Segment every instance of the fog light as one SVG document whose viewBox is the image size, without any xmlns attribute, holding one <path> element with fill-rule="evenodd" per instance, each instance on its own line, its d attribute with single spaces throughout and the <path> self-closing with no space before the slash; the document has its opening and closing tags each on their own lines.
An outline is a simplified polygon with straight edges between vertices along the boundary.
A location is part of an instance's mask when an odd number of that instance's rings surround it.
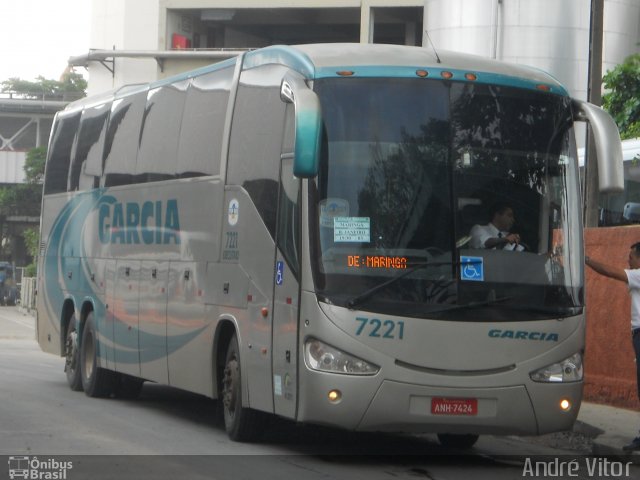
<svg viewBox="0 0 640 480">
<path fill-rule="evenodd" d="M 342 395 L 340 391 L 338 390 L 330 390 L 328 394 L 328 398 L 331 403 L 338 403 L 341 399 Z"/>
<path fill-rule="evenodd" d="M 567 399 L 562 399 L 560 402 L 560 407 L 563 411 L 567 412 L 567 411 L 571 410 L 572 405 L 570 401 Z"/>
</svg>

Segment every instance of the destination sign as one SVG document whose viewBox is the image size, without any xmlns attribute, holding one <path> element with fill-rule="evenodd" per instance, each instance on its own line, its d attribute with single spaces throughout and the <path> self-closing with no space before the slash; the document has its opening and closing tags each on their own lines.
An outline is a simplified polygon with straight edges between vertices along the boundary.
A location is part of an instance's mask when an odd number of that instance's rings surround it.
<svg viewBox="0 0 640 480">
<path fill-rule="evenodd" d="M 351 268 L 373 268 L 396 269 L 407 269 L 407 258 L 400 256 L 382 256 L 360 255 L 347 255 L 347 266 Z"/>
</svg>

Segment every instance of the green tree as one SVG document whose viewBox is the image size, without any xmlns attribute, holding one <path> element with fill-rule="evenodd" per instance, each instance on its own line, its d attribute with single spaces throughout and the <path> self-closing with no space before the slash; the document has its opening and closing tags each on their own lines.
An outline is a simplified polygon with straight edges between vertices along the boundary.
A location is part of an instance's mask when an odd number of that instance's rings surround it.
<svg viewBox="0 0 640 480">
<path fill-rule="evenodd" d="M 626 139 L 640 137 L 640 54 L 635 54 L 626 58 L 624 62 L 605 74 L 603 78 L 603 83 L 607 91 L 603 96 L 603 107 L 611 114 L 619 128 L 622 139 Z"/>
<path fill-rule="evenodd" d="M 27 183 L 0 187 L 0 220 L 10 216 L 22 216 L 39 217 L 41 208 L 42 192 L 46 154 L 46 147 L 37 147 L 27 152 L 24 169 Z M 32 264 L 28 266 L 28 274 L 35 274 L 35 264 L 39 240 L 39 231 L 37 227 L 26 230 L 22 235 L 29 254 L 33 259 Z"/>
<path fill-rule="evenodd" d="M 40 234 L 38 228 L 30 228 L 25 230 L 23 234 L 25 245 L 29 254 L 33 259 L 32 263 L 26 267 L 25 276 L 30 277 L 35 277 L 37 269 L 36 264 L 36 259 L 38 254 L 39 244 L 39 238 Z"/>
<path fill-rule="evenodd" d="M 0 187 L 0 215 L 12 215 L 39 216 L 40 212 L 42 196 L 42 185 L 47 151 L 45 147 L 36 147 L 27 152 L 24 169 L 27 183 Z"/>
<path fill-rule="evenodd" d="M 28 184 L 42 184 L 44 179 L 44 173 L 47 151 L 46 147 L 37 147 L 27 151 L 24 169 L 26 178 Z"/>
<path fill-rule="evenodd" d="M 19 193 L 23 198 L 29 196 L 31 197 L 31 209 L 37 217 L 40 215 L 40 210 L 42 194 L 42 184 L 44 180 L 44 174 L 47 151 L 46 147 L 36 147 L 27 152 L 24 169 L 27 183 L 17 187 L 21 187 L 25 190 Z M 23 234 L 25 245 L 29 254 L 33 259 L 32 263 L 26 267 L 25 275 L 29 277 L 35 277 L 37 269 L 37 258 L 39 247 L 39 238 L 40 236 L 39 227 L 26 229 Z"/>
<path fill-rule="evenodd" d="M 0 92 L 5 93 L 10 93 L 16 96 L 27 99 L 33 99 L 44 98 L 51 99 L 80 98 L 86 95 L 87 82 L 81 75 L 71 71 L 67 71 L 59 81 L 44 78 L 43 76 L 38 76 L 36 80 L 32 82 L 15 77 L 0 82 Z"/>
</svg>

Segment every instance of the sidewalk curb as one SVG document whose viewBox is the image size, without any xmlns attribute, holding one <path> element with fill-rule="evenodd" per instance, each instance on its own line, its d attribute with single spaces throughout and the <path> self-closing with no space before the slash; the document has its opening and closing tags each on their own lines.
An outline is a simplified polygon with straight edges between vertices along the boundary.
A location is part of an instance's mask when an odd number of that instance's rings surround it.
<svg viewBox="0 0 640 480">
<path fill-rule="evenodd" d="M 640 419 L 637 411 L 589 402 L 583 402 L 573 430 L 591 438 L 591 455 L 615 458 L 622 461 L 640 465 L 640 451 L 625 452 L 622 447 L 630 443 L 638 434 L 638 426 Z"/>
<path fill-rule="evenodd" d="M 628 443 L 631 439 L 622 437 L 615 435 L 604 434 L 604 435 L 597 437 L 593 442 L 592 455 L 597 456 L 614 457 L 621 461 L 627 462 L 631 462 L 636 465 L 640 465 L 640 451 L 626 452 L 622 449 L 622 446 Z"/>
</svg>

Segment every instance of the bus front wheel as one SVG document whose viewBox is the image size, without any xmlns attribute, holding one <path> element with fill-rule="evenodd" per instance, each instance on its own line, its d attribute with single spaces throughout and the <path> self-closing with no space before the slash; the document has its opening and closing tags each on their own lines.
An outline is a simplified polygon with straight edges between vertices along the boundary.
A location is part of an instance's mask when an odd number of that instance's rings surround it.
<svg viewBox="0 0 640 480">
<path fill-rule="evenodd" d="M 222 382 L 221 398 L 223 405 L 224 424 L 228 435 L 232 440 L 242 442 L 249 442 L 257 440 L 262 433 L 264 426 L 265 414 L 242 406 L 242 374 L 237 336 L 234 334 L 229 343 L 226 356 Z"/>
</svg>

